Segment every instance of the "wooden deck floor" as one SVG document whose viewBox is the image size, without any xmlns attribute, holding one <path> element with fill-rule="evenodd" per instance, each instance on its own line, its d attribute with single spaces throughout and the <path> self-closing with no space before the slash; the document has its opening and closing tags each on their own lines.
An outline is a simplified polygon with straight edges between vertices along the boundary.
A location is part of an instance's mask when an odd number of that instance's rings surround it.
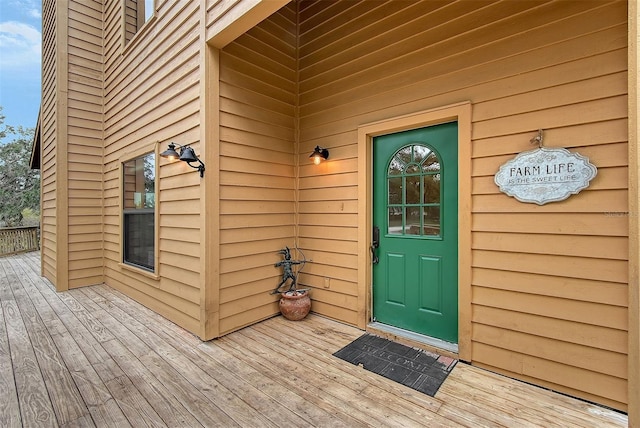
<svg viewBox="0 0 640 428">
<path fill-rule="evenodd" d="M 0 258 L 0 427 L 89 427 L 93 426 L 250 427 L 359 427 L 364 426 L 427 427 L 626 427 L 627 416 L 459 363 L 434 398 L 395 383 L 337 359 L 331 354 L 360 335 L 362 331 L 315 315 L 296 323 L 276 317 L 214 341 L 204 342 L 107 286 L 94 286 L 57 294 L 50 283 L 39 276 L 39 253 Z"/>
</svg>

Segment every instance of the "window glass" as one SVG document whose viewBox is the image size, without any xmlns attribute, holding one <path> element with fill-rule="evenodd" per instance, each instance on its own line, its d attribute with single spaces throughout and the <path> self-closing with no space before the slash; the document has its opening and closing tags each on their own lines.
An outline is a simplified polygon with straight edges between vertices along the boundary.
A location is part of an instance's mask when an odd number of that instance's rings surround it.
<svg viewBox="0 0 640 428">
<path fill-rule="evenodd" d="M 424 163 L 423 164 L 423 168 L 425 172 L 432 172 L 436 171 L 436 172 L 440 170 L 440 163 L 438 157 L 432 152 L 431 152 Z"/>
<path fill-rule="evenodd" d="M 433 205 L 424 207 L 423 226 L 423 235 L 431 235 L 436 236 L 440 235 L 440 205 Z"/>
<path fill-rule="evenodd" d="M 432 175 L 424 175 L 424 185 L 423 187 L 424 191 L 424 204 L 435 204 L 440 203 L 440 174 L 434 174 Z"/>
<path fill-rule="evenodd" d="M 388 214 L 387 233 L 395 235 L 408 235 L 430 237 L 439 237 L 441 233 L 441 220 L 440 216 L 442 193 L 441 182 L 441 168 L 440 161 L 437 155 L 430 147 L 420 144 L 414 144 L 403 147 L 392 156 L 387 173 Z"/>
<path fill-rule="evenodd" d="M 155 154 L 151 153 L 123 163 L 123 248 L 123 262 L 153 271 L 155 267 L 155 204 L 156 200 L 155 187 Z"/>
<path fill-rule="evenodd" d="M 420 192 L 421 176 L 407 176 L 405 179 L 405 188 L 406 194 L 405 198 L 406 204 L 420 204 Z"/>
<path fill-rule="evenodd" d="M 155 0 L 145 0 L 144 3 L 144 10 L 145 22 L 149 20 L 153 14 L 154 13 L 155 5 L 154 6 Z"/>
<path fill-rule="evenodd" d="M 420 211 L 421 211 L 420 207 L 406 207 L 406 220 L 404 233 L 411 235 L 420 235 Z"/>
<path fill-rule="evenodd" d="M 395 205 L 402 204 L 402 177 L 390 177 L 388 180 L 388 205 Z"/>
<path fill-rule="evenodd" d="M 403 207 L 388 207 L 388 234 L 403 235 Z"/>
</svg>

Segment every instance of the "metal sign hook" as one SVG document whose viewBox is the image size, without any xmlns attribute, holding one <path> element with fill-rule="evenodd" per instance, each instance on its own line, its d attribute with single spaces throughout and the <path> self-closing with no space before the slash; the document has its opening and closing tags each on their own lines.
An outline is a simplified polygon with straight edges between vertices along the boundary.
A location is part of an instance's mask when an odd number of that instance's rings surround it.
<svg viewBox="0 0 640 428">
<path fill-rule="evenodd" d="M 543 134 L 543 130 L 541 129 L 539 129 L 537 135 L 533 138 L 530 141 L 531 144 L 537 144 L 539 148 L 542 148 L 543 146 L 543 138 L 544 140 Z"/>
</svg>

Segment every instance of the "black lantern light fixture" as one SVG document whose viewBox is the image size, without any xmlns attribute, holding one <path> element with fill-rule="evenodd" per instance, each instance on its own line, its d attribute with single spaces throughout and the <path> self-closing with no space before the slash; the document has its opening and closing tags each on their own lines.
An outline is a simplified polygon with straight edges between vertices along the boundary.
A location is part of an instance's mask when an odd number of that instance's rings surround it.
<svg viewBox="0 0 640 428">
<path fill-rule="evenodd" d="M 313 153 L 308 157 L 312 159 L 315 165 L 319 165 L 323 160 L 327 160 L 329 156 L 329 151 L 325 148 L 321 148 L 320 146 L 316 146 L 313 152 Z"/>
<path fill-rule="evenodd" d="M 167 158 L 173 161 L 174 160 L 178 159 L 187 163 L 191 167 L 197 169 L 200 173 L 200 177 L 203 177 L 205 169 L 205 165 L 198 157 L 193 149 L 189 146 L 183 146 L 172 142 L 168 144 L 168 149 L 161 153 L 160 156 Z M 180 148 L 180 153 L 176 152 L 176 145 Z M 191 164 L 197 162 L 197 165 L 193 165 Z"/>
</svg>

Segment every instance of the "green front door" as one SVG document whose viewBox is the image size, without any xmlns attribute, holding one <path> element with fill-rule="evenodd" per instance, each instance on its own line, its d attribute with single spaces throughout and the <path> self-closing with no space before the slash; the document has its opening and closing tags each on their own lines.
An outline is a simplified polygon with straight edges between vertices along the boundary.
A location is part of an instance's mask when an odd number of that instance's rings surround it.
<svg viewBox="0 0 640 428">
<path fill-rule="evenodd" d="M 452 122 L 434 126 L 376 137 L 373 142 L 374 174 L 373 184 L 374 200 L 373 210 L 374 242 L 377 237 L 378 248 L 372 249 L 374 254 L 373 277 L 373 315 L 375 321 L 454 343 L 458 341 L 458 235 L 457 122 Z"/>
</svg>

